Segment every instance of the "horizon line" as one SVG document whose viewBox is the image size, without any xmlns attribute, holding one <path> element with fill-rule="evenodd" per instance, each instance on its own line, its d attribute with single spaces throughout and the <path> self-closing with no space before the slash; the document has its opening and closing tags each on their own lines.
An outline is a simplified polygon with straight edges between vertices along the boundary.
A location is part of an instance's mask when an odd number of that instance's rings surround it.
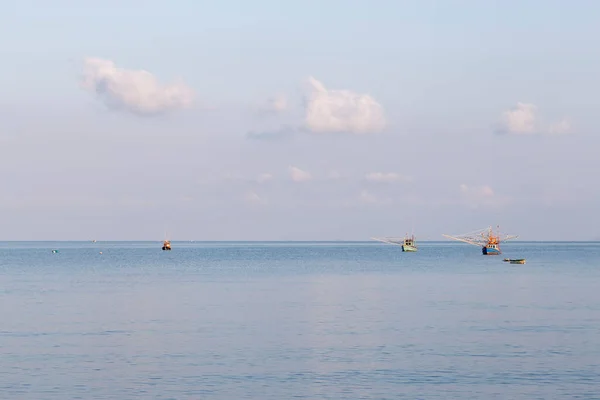
<svg viewBox="0 0 600 400">
<path fill-rule="evenodd" d="M 385 243 L 381 243 L 374 240 L 206 240 L 180 239 L 178 240 L 170 240 L 170 242 L 205 243 L 370 243 L 384 245 L 390 245 Z M 139 240 L 96 240 L 95 242 L 91 240 L 67 240 L 63 239 L 59 240 L 45 239 L 41 240 L 0 240 L 0 243 L 46 242 L 67 242 L 88 243 L 92 244 L 105 242 L 120 243 L 145 242 L 152 243 L 159 243 L 164 241 L 163 239 L 159 240 L 151 240 L 147 239 Z M 502 243 L 600 243 L 600 238 L 593 240 L 513 240 L 505 241 Z M 457 241 L 451 240 L 419 240 L 420 243 L 458 243 Z"/>
</svg>

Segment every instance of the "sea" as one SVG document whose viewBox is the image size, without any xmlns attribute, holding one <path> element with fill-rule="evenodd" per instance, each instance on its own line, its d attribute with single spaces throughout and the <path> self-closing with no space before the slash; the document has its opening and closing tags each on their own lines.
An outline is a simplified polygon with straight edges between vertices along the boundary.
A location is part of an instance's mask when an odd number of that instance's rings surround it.
<svg viewBox="0 0 600 400">
<path fill-rule="evenodd" d="M 420 242 L 417 253 L 404 253 L 397 246 L 375 242 L 172 242 L 173 251 L 162 251 L 160 242 L 0 242 L 0 400 L 135 399 L 281 400 L 299 399 L 600 399 L 600 243 L 566 242 L 509 242 L 502 244 L 504 255 L 484 257 L 477 246 L 452 242 Z M 503 258 L 527 258 L 524 265 L 504 263 Z"/>
</svg>

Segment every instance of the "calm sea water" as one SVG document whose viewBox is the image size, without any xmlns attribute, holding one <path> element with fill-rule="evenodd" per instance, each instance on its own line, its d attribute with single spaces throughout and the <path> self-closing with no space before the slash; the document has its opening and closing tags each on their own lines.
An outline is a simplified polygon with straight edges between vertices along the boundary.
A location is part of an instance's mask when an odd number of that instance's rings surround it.
<svg viewBox="0 0 600 400">
<path fill-rule="evenodd" d="M 159 243 L 0 243 L 0 399 L 261 399 L 600 399 L 600 243 L 506 243 L 501 257 L 482 256 L 479 248 L 465 244 L 421 243 L 419 253 L 402 253 L 396 246 L 374 243 L 173 243 L 173 252 L 161 252 Z M 503 257 L 528 258 L 525 266 L 502 263 Z"/>
</svg>

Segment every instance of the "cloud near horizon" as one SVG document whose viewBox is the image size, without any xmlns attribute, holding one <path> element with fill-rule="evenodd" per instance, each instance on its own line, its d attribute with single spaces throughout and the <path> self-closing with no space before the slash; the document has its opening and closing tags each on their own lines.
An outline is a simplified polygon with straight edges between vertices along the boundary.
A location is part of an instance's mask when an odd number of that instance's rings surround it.
<svg viewBox="0 0 600 400">
<path fill-rule="evenodd" d="M 502 117 L 500 122 L 495 130 L 497 134 L 513 134 L 520 135 L 543 134 L 553 134 L 555 135 L 571 133 L 571 123 L 565 118 L 557 122 L 547 124 L 542 121 L 538 114 L 538 108 L 535 104 L 518 102 L 515 107 L 502 113 Z"/>
<path fill-rule="evenodd" d="M 117 67 L 113 61 L 97 58 L 85 58 L 84 63 L 83 79 L 81 84 L 84 89 L 97 94 L 109 108 L 125 110 L 137 115 L 154 115 L 187 108 L 193 103 L 194 95 L 192 89 L 182 83 L 161 84 L 155 76 L 147 71 L 126 69 Z"/>
</svg>

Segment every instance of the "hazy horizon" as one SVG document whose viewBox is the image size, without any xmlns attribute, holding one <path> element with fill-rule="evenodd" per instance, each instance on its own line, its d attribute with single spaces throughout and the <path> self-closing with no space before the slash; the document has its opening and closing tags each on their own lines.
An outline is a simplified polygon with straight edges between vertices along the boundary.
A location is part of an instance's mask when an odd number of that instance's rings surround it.
<svg viewBox="0 0 600 400">
<path fill-rule="evenodd" d="M 391 244 L 387 244 L 371 240 L 204 240 L 182 239 L 170 240 L 173 243 L 350 243 L 371 244 L 385 246 L 392 246 Z M 107 243 L 162 243 L 162 240 L 98 240 L 95 242 L 88 240 L 47 240 L 42 239 L 38 240 L 0 240 L 0 243 L 88 243 L 92 244 Z M 579 240 L 575 241 L 563 240 L 546 240 L 542 241 L 530 240 L 512 240 L 509 242 L 502 242 L 502 246 L 512 243 L 600 243 L 600 240 Z M 439 244 L 441 243 L 454 244 L 461 246 L 476 246 L 470 244 L 449 240 L 417 240 L 418 243 L 434 243 Z"/>
<path fill-rule="evenodd" d="M 497 225 L 524 241 L 600 241 L 599 219 L 600 186 L 594 184 L 600 165 L 596 96 L 600 58 L 595 40 L 600 33 L 600 3 L 529 0 L 496 2 L 458 1 L 291 1 L 282 3 L 271 0 L 206 2 L 141 0 L 88 3 L 32 1 L 16 3 L 0 16 L 7 33 L 0 51 L 5 61 L 0 67 L 0 160 L 3 188 L 0 198 L 2 225 L 0 240 L 148 240 L 160 240 L 165 236 L 215 241 L 364 240 L 373 236 L 401 236 L 413 230 L 418 238 L 435 238 Z"/>
</svg>

